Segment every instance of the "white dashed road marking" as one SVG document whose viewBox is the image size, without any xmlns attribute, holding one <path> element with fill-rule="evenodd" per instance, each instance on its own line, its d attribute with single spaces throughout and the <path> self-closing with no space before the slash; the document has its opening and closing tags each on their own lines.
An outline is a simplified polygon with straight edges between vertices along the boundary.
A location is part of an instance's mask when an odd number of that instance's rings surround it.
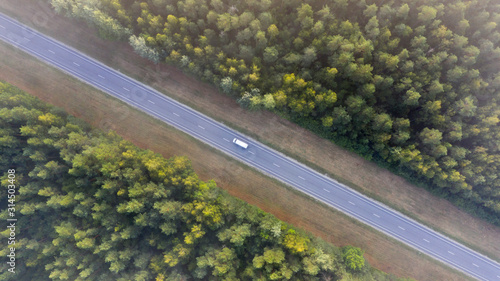
<svg viewBox="0 0 500 281">
<path fill-rule="evenodd" d="M 124 87 L 123 88 L 124 90 L 129 91 L 130 91 L 130 90 Z"/>
<path fill-rule="evenodd" d="M 306 179 L 300 176 L 298 176 L 300 179 L 304 180 Z"/>
<path fill-rule="evenodd" d="M 6 29 L 4 26 L 0 25 L 0 28 Z"/>
<path fill-rule="evenodd" d="M 248 153 L 255 154 L 255 153 L 251 151 L 247 151 L 250 152 Z"/>
<path fill-rule="evenodd" d="M 397 227 L 403 230 L 404 230 L 406 229 L 400 226 Z"/>
<path fill-rule="evenodd" d="M 426 239 L 423 239 L 425 242 L 430 243 L 430 241 Z"/>
<path fill-rule="evenodd" d="M 198 126 L 198 127 L 204 130 L 205 128 L 199 125 Z"/>
<path fill-rule="evenodd" d="M 350 201 L 347 202 L 350 203 L 348 204 L 354 205 L 356 204 Z"/>
<path fill-rule="evenodd" d="M 32 41 L 30 39 L 23 37 L 23 39 L 27 40 L 28 42 Z"/>
<path fill-rule="evenodd" d="M 274 166 L 279 167 L 280 167 L 278 164 L 274 163 L 273 164 Z"/>
<path fill-rule="evenodd" d="M 222 139 L 226 141 L 226 142 L 230 142 L 228 139 L 224 138 Z"/>
<path fill-rule="evenodd" d="M 99 75 L 97 76 L 103 79 L 105 79 L 105 77 L 101 75 Z"/>
<path fill-rule="evenodd" d="M 155 104 L 153 101 L 149 100 L 147 101 L 153 104 Z"/>
<path fill-rule="evenodd" d="M 180 116 L 180 115 L 176 113 L 172 113 L 176 116 Z"/>
<path fill-rule="evenodd" d="M 329 193 L 330 193 L 330 191 L 326 189 L 323 188 L 323 190 Z"/>
<path fill-rule="evenodd" d="M 73 63 L 74 65 L 79 66 L 80 66 L 78 63 L 74 62 Z"/>
<path fill-rule="evenodd" d="M 477 264 L 473 263 L 471 264 L 474 265 L 474 266 L 479 268 L 479 266 Z"/>
<path fill-rule="evenodd" d="M 49 50 L 47 51 L 53 54 L 55 54 L 55 52 L 51 50 Z"/>
<path fill-rule="evenodd" d="M 380 218 L 380 216 L 376 214 L 372 214 L 378 218 Z"/>
<path fill-rule="evenodd" d="M 449 251 L 448 252 L 449 254 L 454 255 L 455 255 L 453 252 Z"/>
</svg>

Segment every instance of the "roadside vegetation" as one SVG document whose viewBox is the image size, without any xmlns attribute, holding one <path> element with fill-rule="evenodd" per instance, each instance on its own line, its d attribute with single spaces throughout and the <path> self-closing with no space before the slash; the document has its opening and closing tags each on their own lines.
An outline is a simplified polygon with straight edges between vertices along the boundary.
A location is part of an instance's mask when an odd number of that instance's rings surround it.
<svg viewBox="0 0 500 281">
<path fill-rule="evenodd" d="M 274 110 L 283 116 L 416 182 L 423 184 L 468 211 L 499 226 L 500 220 L 499 140 L 500 136 L 498 99 L 500 84 L 499 68 L 500 54 L 499 42 L 500 6 L 492 1 L 461 1 L 445 4 L 435 1 L 391 1 L 382 5 L 369 1 L 264 1 L 169 1 L 165 0 L 135 1 L 130 0 L 84 1 L 51 0 L 51 4 L 58 12 L 86 21 L 97 28 L 103 37 L 127 39 L 137 53 L 156 62 L 165 61 L 219 87 L 222 91 L 238 100 L 242 107 Z"/>
<path fill-rule="evenodd" d="M 112 132 L 106 134 L 69 115 L 62 110 L 46 104 L 5 83 L 0 83 L 0 128 L 2 135 L 0 146 L 2 157 L 0 162 L 2 193 L 1 204 L 14 203 L 21 232 L 14 245 L 17 261 L 16 280 L 182 280 L 189 278 L 204 280 L 353 280 L 403 280 L 374 269 L 366 263 L 361 249 L 350 246 L 338 248 L 280 221 L 275 217 L 230 195 L 216 186 L 214 181 L 203 182 L 195 174 L 187 157 L 174 157 L 167 159 L 149 150 L 140 149 Z M 16 196 L 7 200 L 6 192 L 8 184 L 18 186 Z M 0 280 L 12 280 L 12 273 L 3 269 Z M 0 215 L 4 220 L 9 217 L 8 210 L 4 207 Z M 0 233 L 6 239 L 11 231 L 7 230 Z M 9 254 L 7 247 L 0 251 L 3 256 Z M 8 177 L 8 172 L 15 174 L 15 180 Z"/>
</svg>

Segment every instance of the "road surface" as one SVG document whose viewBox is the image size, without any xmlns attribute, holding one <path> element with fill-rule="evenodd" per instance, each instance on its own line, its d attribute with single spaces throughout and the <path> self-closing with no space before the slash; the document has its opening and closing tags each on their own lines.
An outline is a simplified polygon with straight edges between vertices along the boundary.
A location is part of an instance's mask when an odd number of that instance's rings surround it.
<svg viewBox="0 0 500 281">
<path fill-rule="evenodd" d="M 500 281 L 500 264 L 440 234 L 378 202 L 367 197 L 273 150 L 202 114 L 167 97 L 153 89 L 110 68 L 76 50 L 31 29 L 0 13 L 0 39 L 18 48 L 139 109 L 185 132 L 259 170 L 371 226 L 438 260 L 443 262 L 479 280 Z M 249 144 L 248 149 L 243 149 L 232 142 L 235 137 Z"/>
</svg>

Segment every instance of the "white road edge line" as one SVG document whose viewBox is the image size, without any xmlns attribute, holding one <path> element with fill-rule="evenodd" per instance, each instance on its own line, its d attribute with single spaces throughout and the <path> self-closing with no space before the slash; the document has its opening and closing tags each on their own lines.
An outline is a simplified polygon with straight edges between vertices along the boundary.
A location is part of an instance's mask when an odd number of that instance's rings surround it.
<svg viewBox="0 0 500 281">
<path fill-rule="evenodd" d="M 348 204 L 354 205 L 356 204 L 350 201 L 347 202 L 350 203 Z"/>
<path fill-rule="evenodd" d="M 51 54 L 55 54 L 55 52 L 49 49 L 48 52 L 53 53 Z"/>
<path fill-rule="evenodd" d="M 274 163 L 273 164 L 274 166 L 279 167 L 280 167 L 278 164 Z"/>
<path fill-rule="evenodd" d="M 101 75 L 98 74 L 98 78 L 99 77 L 103 79 L 105 79 L 105 77 Z"/>
<path fill-rule="evenodd" d="M 305 180 L 305 178 L 301 176 L 298 176 L 300 179 Z"/>
<path fill-rule="evenodd" d="M 74 62 L 73 63 L 74 65 L 79 66 L 80 66 L 78 63 Z"/>
<path fill-rule="evenodd" d="M 323 190 L 329 193 L 330 193 L 330 191 L 324 188 L 323 189 Z"/>
<path fill-rule="evenodd" d="M 230 142 L 228 139 L 224 138 L 222 139 L 226 141 L 226 142 Z"/>
<path fill-rule="evenodd" d="M 255 154 L 255 153 L 251 151 L 247 151 L 250 152 L 248 153 Z"/>
<path fill-rule="evenodd" d="M 404 230 L 406 229 L 400 226 L 397 227 L 403 230 Z"/>
<path fill-rule="evenodd" d="M 375 217 L 380 218 L 380 216 L 376 214 L 373 214 Z"/>
<path fill-rule="evenodd" d="M 130 90 L 124 87 L 123 88 L 124 90 L 129 91 L 130 91 Z"/>
<path fill-rule="evenodd" d="M 198 126 L 198 127 L 204 130 L 205 128 L 199 125 Z"/>
<path fill-rule="evenodd" d="M 173 113 L 174 115 L 179 117 L 180 115 L 176 113 Z"/>
<path fill-rule="evenodd" d="M 446 252 L 450 253 L 448 254 L 455 255 L 453 252 L 449 251 Z"/>
<path fill-rule="evenodd" d="M 153 101 L 149 100 L 147 101 L 153 104 L 155 104 Z"/>
<path fill-rule="evenodd" d="M 430 241 L 426 239 L 423 239 L 425 242 L 430 243 Z"/>
</svg>

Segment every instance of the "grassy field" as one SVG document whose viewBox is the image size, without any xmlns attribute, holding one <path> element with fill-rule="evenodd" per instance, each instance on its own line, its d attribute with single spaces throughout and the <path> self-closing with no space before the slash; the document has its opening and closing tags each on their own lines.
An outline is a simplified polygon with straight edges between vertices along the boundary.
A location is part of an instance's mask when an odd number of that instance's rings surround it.
<svg viewBox="0 0 500 281">
<path fill-rule="evenodd" d="M 49 102 L 65 108 L 69 112 L 103 129 L 111 129 L 140 146 L 161 153 L 167 157 L 174 155 L 186 155 L 192 160 L 195 170 L 203 180 L 214 178 L 220 186 L 232 194 L 273 214 L 281 219 L 307 230 L 337 245 L 353 244 L 366 250 L 366 257 L 373 266 L 400 276 L 408 276 L 421 280 L 462 280 L 466 277 L 441 265 L 345 216 L 301 195 L 266 177 L 245 167 L 185 135 L 116 101 L 69 77 L 51 69 L 11 48 L 2 44 L 0 51 L 0 79 L 5 80 Z M 175 69 L 164 65 L 156 66 L 136 56 L 126 43 L 104 41 L 94 37 L 94 31 L 63 18 L 53 15 L 43 2 L 20 0 L 15 3 L 4 1 L 0 2 L 0 9 L 28 24 L 34 26 L 55 37 L 122 71 L 219 120 L 243 130 L 253 137 L 273 146 L 314 166 L 345 182 L 355 184 L 359 190 L 381 199 L 386 203 L 454 237 L 495 258 L 500 260 L 500 230 L 460 211 L 444 200 L 439 199 L 380 168 L 268 112 L 248 112 L 243 110 L 231 99 L 217 92 L 213 87 L 186 76 Z"/>
</svg>

